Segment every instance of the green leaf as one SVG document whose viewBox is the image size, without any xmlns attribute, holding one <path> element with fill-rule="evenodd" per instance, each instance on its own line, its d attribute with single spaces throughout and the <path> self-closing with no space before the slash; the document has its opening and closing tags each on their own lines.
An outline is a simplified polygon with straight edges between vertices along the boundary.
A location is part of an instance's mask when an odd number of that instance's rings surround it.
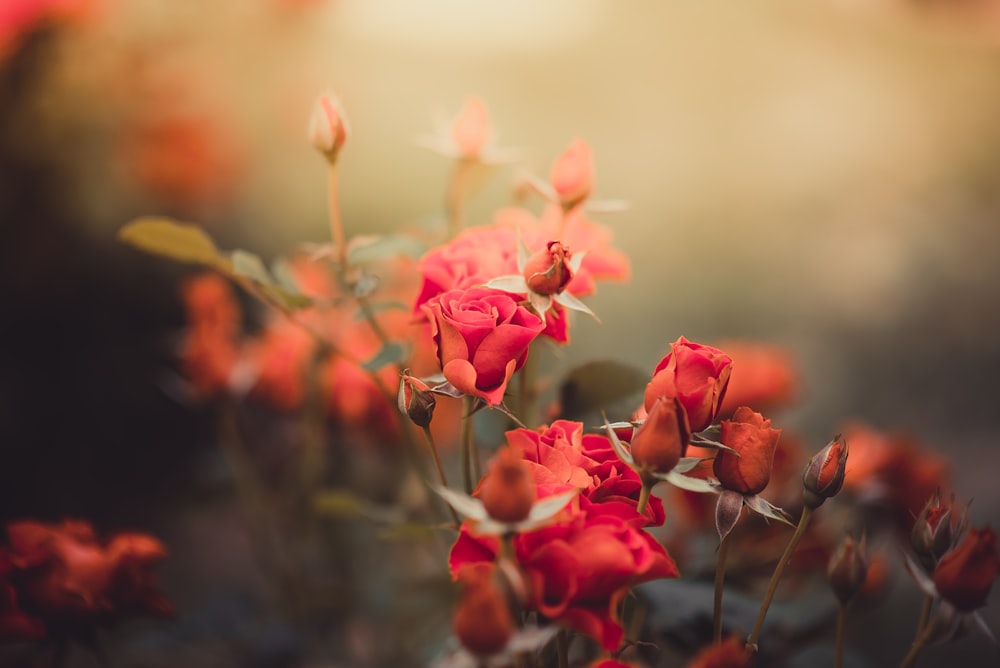
<svg viewBox="0 0 1000 668">
<path fill-rule="evenodd" d="M 178 222 L 167 218 L 145 217 L 131 221 L 120 229 L 117 236 L 119 240 L 143 251 L 178 261 L 205 265 L 227 272 L 232 271 L 232 262 L 219 251 L 211 237 L 196 225 Z"/>
<path fill-rule="evenodd" d="M 373 358 L 367 361 L 362 365 L 364 369 L 370 372 L 375 372 L 388 365 L 400 362 L 405 359 L 408 352 L 406 346 L 391 342 L 387 342 Z"/>
<path fill-rule="evenodd" d="M 252 280 L 267 297 L 289 309 L 293 310 L 307 307 L 312 304 L 312 299 L 305 295 L 300 294 L 296 289 L 289 290 L 278 283 L 268 270 L 262 259 L 255 254 L 241 249 L 231 252 L 232 275 Z"/>
<path fill-rule="evenodd" d="M 565 419 L 581 421 L 586 423 L 603 422 L 600 418 L 601 410 L 606 411 L 613 420 L 627 418 L 638 404 L 642 404 L 642 395 L 651 376 L 648 372 L 616 361 L 605 360 L 591 362 L 574 369 L 563 380 L 560 390 L 560 401 Z"/>
<path fill-rule="evenodd" d="M 348 253 L 348 262 L 352 264 L 361 264 L 398 255 L 407 256 L 416 259 L 420 258 L 426 251 L 426 245 L 412 237 L 400 234 L 395 234 L 376 238 L 371 242 L 351 248 Z"/>
<path fill-rule="evenodd" d="M 400 310 L 405 311 L 409 310 L 409 307 L 404 303 L 397 301 L 385 301 L 381 302 L 368 303 L 372 314 L 377 314 L 388 311 Z M 361 320 L 368 318 L 364 312 L 360 310 L 355 314 L 355 318 Z"/>
</svg>

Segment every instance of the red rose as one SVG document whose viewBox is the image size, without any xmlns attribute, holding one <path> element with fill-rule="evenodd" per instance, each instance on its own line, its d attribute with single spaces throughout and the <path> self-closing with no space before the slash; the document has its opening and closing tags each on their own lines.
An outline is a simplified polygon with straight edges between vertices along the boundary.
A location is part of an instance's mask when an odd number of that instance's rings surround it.
<svg viewBox="0 0 1000 668">
<path fill-rule="evenodd" d="M 721 442 L 739 453 L 739 457 L 724 450 L 720 450 L 714 460 L 713 470 L 720 483 L 727 489 L 746 495 L 753 495 L 762 491 L 769 483 L 774 455 L 781 430 L 770 428 L 770 421 L 748 407 L 741 407 L 736 410 L 732 420 L 726 420 L 721 423 Z"/>
<path fill-rule="evenodd" d="M 994 581 L 1000 573 L 1000 554 L 997 547 L 997 536 L 991 528 L 987 527 L 982 529 L 970 529 L 961 543 L 954 549 L 942 557 L 932 575 L 935 586 L 941 597 L 962 612 L 970 612 L 984 606 Z"/>
<path fill-rule="evenodd" d="M 530 533 L 518 534 L 513 541 L 516 558 L 529 585 L 528 607 L 555 621 L 569 626 L 600 642 L 608 650 L 617 649 L 624 635 L 617 617 L 619 602 L 631 587 L 651 580 L 679 575 L 674 562 L 659 543 L 641 528 L 647 522 L 630 505 L 615 502 L 596 504 L 581 497 L 580 508 L 570 519 Z M 465 564 L 494 561 L 500 545 L 495 538 L 474 536 L 464 526 L 448 560 L 454 574 Z"/>
<path fill-rule="evenodd" d="M 532 465 L 540 498 L 576 488 L 581 489 L 583 496 L 596 503 L 618 501 L 637 507 L 642 484 L 637 473 L 621 462 L 607 437 L 599 434 L 584 434 L 584 425 L 579 422 L 557 420 L 549 426 L 541 426 L 537 430 L 517 429 L 505 433 L 509 444 L 520 451 L 523 458 Z M 657 526 L 663 524 L 665 517 L 662 500 L 651 496 L 646 514 L 650 524 Z"/>
<path fill-rule="evenodd" d="M 433 335 L 437 348 L 438 359 L 446 379 L 456 388 L 465 394 L 482 398 L 490 405 L 500 404 L 507 384 L 515 371 L 522 367 L 527 357 L 529 344 L 545 329 L 542 320 L 520 305 L 507 293 L 487 288 L 473 288 L 468 290 L 455 290 L 445 293 L 423 307 L 431 317 Z"/>
<path fill-rule="evenodd" d="M 731 371 L 732 360 L 719 349 L 689 341 L 681 337 L 671 345 L 671 351 L 660 361 L 646 390 L 644 400 L 645 409 L 649 412 L 658 397 L 678 397 L 687 412 L 690 427 L 693 432 L 701 431 L 710 426 L 716 417 L 725 394 Z"/>
<path fill-rule="evenodd" d="M 168 616 L 173 610 L 159 590 L 155 566 L 167 553 L 163 545 L 152 537 L 140 534 L 119 534 L 104 545 L 98 542 L 91 527 L 87 523 L 67 521 L 58 526 L 25 521 L 8 524 L 7 530 L 9 541 L 8 558 L 13 570 L 10 576 L 23 607 L 49 624 L 57 626 L 111 621 L 125 615 Z"/>
</svg>

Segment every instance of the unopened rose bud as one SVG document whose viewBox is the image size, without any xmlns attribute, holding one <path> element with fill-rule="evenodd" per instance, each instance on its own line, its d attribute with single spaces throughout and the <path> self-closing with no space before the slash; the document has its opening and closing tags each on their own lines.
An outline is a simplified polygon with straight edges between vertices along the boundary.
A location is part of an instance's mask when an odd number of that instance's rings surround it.
<svg viewBox="0 0 1000 668">
<path fill-rule="evenodd" d="M 826 499 L 834 496 L 838 493 L 843 485 L 848 455 L 848 447 L 846 441 L 839 435 L 822 450 L 811 458 L 803 476 L 804 491 L 803 496 L 805 504 L 810 508 L 814 509 L 823 504 Z"/>
<path fill-rule="evenodd" d="M 561 293 L 572 278 L 572 273 L 567 264 L 571 256 L 570 250 L 557 241 L 549 241 L 545 248 L 538 251 L 527 260 L 523 274 L 528 287 L 534 293 L 546 296 Z"/>
<path fill-rule="evenodd" d="M 742 406 L 736 410 L 732 419 L 722 421 L 720 428 L 720 441 L 738 454 L 724 450 L 719 451 L 713 462 L 713 470 L 720 483 L 724 488 L 746 495 L 755 495 L 764 490 L 769 483 L 777 444 L 781 433 L 781 429 L 772 429 L 770 421 L 748 407 Z"/>
<path fill-rule="evenodd" d="M 673 469 L 684 454 L 690 438 L 690 429 L 684 407 L 676 397 L 659 397 L 653 405 L 645 421 L 635 432 L 630 445 L 633 459 L 640 469 L 661 473 L 667 473 Z"/>
<path fill-rule="evenodd" d="M 404 374 L 401 379 L 397 397 L 400 412 L 408 416 L 411 421 L 418 426 L 424 428 L 430 425 L 436 404 L 436 400 L 427 384 L 415 377 Z"/>
<path fill-rule="evenodd" d="M 922 565 L 930 572 L 934 569 L 938 561 L 952 546 L 954 535 L 952 520 L 952 507 L 941 504 L 939 492 L 935 492 L 915 521 L 911 535 L 911 544 Z"/>
<path fill-rule="evenodd" d="M 506 646 L 514 632 L 514 622 L 504 593 L 493 578 L 493 564 L 478 564 L 465 567 L 457 574 L 462 585 L 462 591 L 453 618 L 453 629 L 456 636 L 465 648 L 471 653 L 477 656 L 488 656 L 498 653 Z"/>
<path fill-rule="evenodd" d="M 338 100 L 333 95 L 325 94 L 317 98 L 310 120 L 308 130 L 308 137 L 313 146 L 325 156 L 330 163 L 335 162 L 339 151 L 346 142 L 349 132 L 349 127 L 343 110 Z"/>
<path fill-rule="evenodd" d="M 479 496 L 487 513 L 493 520 L 510 524 L 520 522 L 527 518 L 537 497 L 536 485 L 527 462 L 512 447 L 504 447 L 499 450 L 490 463 L 489 470 L 483 480 Z"/>
<path fill-rule="evenodd" d="M 935 586 L 940 596 L 958 610 L 964 612 L 970 612 L 984 606 L 994 581 L 1000 573 L 1000 554 L 997 547 L 997 535 L 990 527 L 980 529 L 971 528 L 960 544 L 942 557 L 932 575 Z"/>
<path fill-rule="evenodd" d="M 453 140 L 458 151 L 459 157 L 467 159 L 477 158 L 484 147 L 489 141 L 492 131 L 488 111 L 484 102 L 479 97 L 468 97 L 453 122 L 451 129 Z"/>
<path fill-rule="evenodd" d="M 848 534 L 841 542 L 832 556 L 828 568 L 828 577 L 832 588 L 839 601 L 845 605 L 865 586 L 869 567 L 866 539 L 864 535 L 859 543 L 853 537 Z"/>
<path fill-rule="evenodd" d="M 590 196 L 593 186 L 593 160 L 590 146 L 583 139 L 574 139 L 569 146 L 554 162 L 550 172 L 550 183 L 557 194 L 564 209 L 569 210 L 584 201 Z"/>
</svg>

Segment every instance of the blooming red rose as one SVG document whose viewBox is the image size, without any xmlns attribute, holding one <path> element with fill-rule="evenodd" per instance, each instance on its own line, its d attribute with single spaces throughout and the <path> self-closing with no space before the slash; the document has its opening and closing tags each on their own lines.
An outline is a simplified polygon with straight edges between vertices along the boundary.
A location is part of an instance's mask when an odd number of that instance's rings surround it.
<svg viewBox="0 0 1000 668">
<path fill-rule="evenodd" d="M 585 434 L 583 423 L 558 419 L 549 426 L 541 426 L 537 430 L 519 429 L 508 431 L 505 436 L 511 447 L 519 450 L 523 458 L 531 464 L 540 499 L 575 488 L 582 490 L 582 495 L 594 503 L 621 502 L 637 508 L 641 487 L 640 478 L 635 471 L 621 462 L 607 437 L 600 434 Z M 645 514 L 650 524 L 656 526 L 663 524 L 665 517 L 662 501 L 656 497 L 651 497 Z"/>
<path fill-rule="evenodd" d="M 746 495 L 753 495 L 762 491 L 769 483 L 774 455 L 781 430 L 770 428 L 770 421 L 748 407 L 741 407 L 736 410 L 732 420 L 726 420 L 721 423 L 721 442 L 739 453 L 739 457 L 724 450 L 719 451 L 714 460 L 713 470 L 720 483 L 727 489 Z"/>
<path fill-rule="evenodd" d="M 669 398 L 660 396 L 656 399 L 645 421 L 636 431 L 630 443 L 632 456 L 635 462 L 640 468 L 666 474 L 675 467 L 684 453 L 690 438 L 690 431 L 684 407 L 676 397 Z"/>
<path fill-rule="evenodd" d="M 53 627 L 113 621 L 127 615 L 166 616 L 172 614 L 172 608 L 160 591 L 155 566 L 166 554 L 164 546 L 154 538 L 141 534 L 118 534 L 105 544 L 99 543 L 91 527 L 85 523 L 68 521 L 56 526 L 27 521 L 18 521 L 7 525 L 9 544 L 7 558 L 12 568 L 9 579 L 16 589 L 21 607 Z"/>
<path fill-rule="evenodd" d="M 468 290 L 455 290 L 445 293 L 424 306 L 430 317 L 440 365 L 447 380 L 462 393 L 481 398 L 492 406 L 501 403 L 507 384 L 515 371 L 522 367 L 527 357 L 529 344 L 545 329 L 542 320 L 520 305 L 507 293 L 487 288 L 473 288 Z"/>
<path fill-rule="evenodd" d="M 616 650 L 624 636 L 617 615 L 620 601 L 630 588 L 642 582 L 679 575 L 674 562 L 659 543 L 641 528 L 647 521 L 631 506 L 620 502 L 595 503 L 581 497 L 579 510 L 566 520 L 529 533 L 518 534 L 514 540 L 514 552 L 529 587 L 527 607 L 553 620 L 571 627 L 598 641 L 608 650 Z M 450 567 L 455 575 L 465 564 L 494 561 L 500 547 L 495 537 L 475 536 L 464 526 L 449 558 Z"/>
<path fill-rule="evenodd" d="M 645 410 L 650 411 L 657 397 L 678 397 L 687 412 L 690 427 L 693 432 L 701 431 L 710 426 L 716 417 L 725 394 L 731 371 L 732 362 L 728 355 L 719 349 L 689 341 L 682 336 L 671 345 L 671 351 L 657 365 L 651 381 L 647 386 L 644 399 Z"/>
<path fill-rule="evenodd" d="M 940 596 L 961 612 L 970 612 L 984 606 L 994 581 L 1000 573 L 1000 554 L 997 547 L 997 535 L 990 527 L 980 529 L 971 528 L 960 544 L 954 549 L 942 557 L 932 575 L 935 586 Z"/>
</svg>

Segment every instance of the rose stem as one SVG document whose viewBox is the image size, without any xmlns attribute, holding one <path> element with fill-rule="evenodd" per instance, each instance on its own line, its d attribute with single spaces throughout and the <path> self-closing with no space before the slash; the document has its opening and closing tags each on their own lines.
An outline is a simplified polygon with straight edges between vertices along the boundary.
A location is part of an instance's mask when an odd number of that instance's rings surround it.
<svg viewBox="0 0 1000 668">
<path fill-rule="evenodd" d="M 426 441 L 432 454 L 433 459 L 440 483 L 442 487 L 447 487 L 447 482 L 445 474 L 433 436 L 429 426 L 424 426 L 422 430 Z M 462 524 L 455 510 L 449 504 L 445 503 L 449 510 L 457 528 Z"/>
<path fill-rule="evenodd" d="M 789 541 L 774 571 L 752 631 L 746 642 L 747 646 L 755 650 L 759 635 L 775 592 L 779 583 L 784 569 L 808 525 L 812 513 L 812 509 L 804 505 L 799 522 L 793 535 Z"/>
<path fill-rule="evenodd" d="M 568 658 L 569 640 L 567 632 L 563 629 L 557 633 L 558 666 L 558 668 L 568 668 L 569 663 Z"/>
<path fill-rule="evenodd" d="M 473 468 L 472 457 L 475 446 L 474 439 L 473 411 L 475 398 L 467 395 L 463 400 L 462 427 L 461 447 L 463 480 L 465 492 L 470 495 L 474 488 Z"/>
<path fill-rule="evenodd" d="M 537 348 L 532 342 L 531 347 L 536 349 L 532 351 L 529 347 L 529 353 L 519 373 L 519 395 L 518 400 L 519 408 L 518 415 L 529 428 L 536 423 L 535 409 L 536 390 L 535 386 L 536 366 L 535 354 L 537 354 Z"/>
<path fill-rule="evenodd" d="M 836 630 L 834 668 L 841 668 L 843 663 L 843 654 L 847 609 L 846 604 L 840 603 L 838 611 Z"/>
<path fill-rule="evenodd" d="M 446 207 L 448 226 L 448 239 L 455 238 L 463 227 L 463 214 L 465 194 L 467 186 L 468 176 L 476 160 L 468 158 L 458 158 L 455 162 L 450 176 L 446 192 Z"/>
<path fill-rule="evenodd" d="M 916 630 L 916 636 L 918 636 L 925 627 L 929 619 L 934 598 L 930 595 L 925 595 L 922 606 Z"/>
<path fill-rule="evenodd" d="M 921 651 L 933 634 L 936 623 L 936 618 L 928 622 L 917 636 L 909 651 L 900 664 L 899 668 L 909 668 L 915 665 L 917 659 Z"/>
<path fill-rule="evenodd" d="M 652 486 L 657 482 L 655 479 L 651 480 L 647 480 L 643 475 L 642 480 L 642 485 L 636 511 L 641 515 L 645 515 L 651 492 Z"/>
<path fill-rule="evenodd" d="M 721 644 L 722 638 L 722 610 L 723 592 L 729 544 L 730 533 L 721 540 L 718 552 L 715 579 L 714 601 L 713 612 L 713 639 L 716 644 Z"/>
<path fill-rule="evenodd" d="M 347 254 L 346 241 L 341 216 L 339 197 L 339 174 L 336 162 L 329 162 L 328 167 L 328 192 L 329 214 L 332 238 L 334 244 L 338 264 L 342 272 L 346 270 L 347 264 Z"/>
</svg>

